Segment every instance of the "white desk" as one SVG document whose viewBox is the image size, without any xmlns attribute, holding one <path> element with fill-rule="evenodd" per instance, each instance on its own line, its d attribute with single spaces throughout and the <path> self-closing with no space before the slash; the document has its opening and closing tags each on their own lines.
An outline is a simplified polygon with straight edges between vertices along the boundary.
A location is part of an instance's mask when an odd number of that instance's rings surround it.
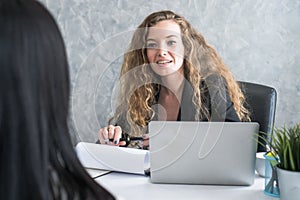
<svg viewBox="0 0 300 200">
<path fill-rule="evenodd" d="M 280 200 L 277 198 L 273 198 L 264 194 L 263 190 L 264 188 L 264 178 L 256 176 L 255 179 L 255 183 L 251 186 L 221 186 L 199 185 L 192 185 L 170 184 L 155 184 L 151 183 L 149 177 L 138 175 L 119 173 L 114 172 L 95 179 L 99 183 L 115 195 L 123 200 L 163 200 L 167 199 L 176 200 L 223 200 Z"/>
</svg>

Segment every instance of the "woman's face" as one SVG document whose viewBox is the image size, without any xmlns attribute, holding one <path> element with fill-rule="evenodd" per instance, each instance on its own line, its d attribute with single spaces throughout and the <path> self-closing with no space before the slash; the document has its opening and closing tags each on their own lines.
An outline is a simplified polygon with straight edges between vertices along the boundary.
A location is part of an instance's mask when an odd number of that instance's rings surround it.
<svg viewBox="0 0 300 200">
<path fill-rule="evenodd" d="M 147 56 L 153 70 L 157 74 L 161 76 L 165 76 L 173 73 L 179 70 L 179 72 L 183 73 L 183 62 L 185 50 L 182 40 L 181 35 L 181 31 L 179 25 L 175 22 L 171 20 L 166 20 L 158 23 L 150 28 L 146 42 L 147 52 Z"/>
</svg>

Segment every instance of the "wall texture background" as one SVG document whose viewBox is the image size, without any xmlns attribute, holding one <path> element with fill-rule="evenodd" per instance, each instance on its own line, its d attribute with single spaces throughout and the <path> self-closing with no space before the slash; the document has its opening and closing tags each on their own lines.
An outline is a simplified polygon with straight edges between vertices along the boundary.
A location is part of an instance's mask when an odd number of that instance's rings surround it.
<svg viewBox="0 0 300 200">
<path fill-rule="evenodd" d="M 72 98 L 71 129 L 74 141 L 95 141 L 97 137 L 97 130 L 107 124 L 107 119 L 112 115 L 113 99 L 118 87 L 118 75 L 121 65 L 123 52 L 127 49 L 132 33 L 145 17 L 153 12 L 165 9 L 169 9 L 186 17 L 195 28 L 201 32 L 209 43 L 214 46 L 232 71 L 236 79 L 268 85 L 277 89 L 278 97 L 275 126 L 280 126 L 300 123 L 300 0 L 234 0 L 230 1 L 214 0 L 182 0 L 172 1 L 154 0 L 150 1 L 146 0 L 63 0 L 59 1 L 41 0 L 42 3 L 48 7 L 56 19 L 64 36 L 68 54 L 71 74 L 72 88 Z"/>
</svg>

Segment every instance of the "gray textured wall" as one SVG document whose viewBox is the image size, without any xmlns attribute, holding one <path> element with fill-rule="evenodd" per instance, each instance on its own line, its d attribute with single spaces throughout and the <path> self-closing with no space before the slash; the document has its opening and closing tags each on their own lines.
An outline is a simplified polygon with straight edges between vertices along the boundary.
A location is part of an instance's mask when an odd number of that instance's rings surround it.
<svg viewBox="0 0 300 200">
<path fill-rule="evenodd" d="M 72 118 L 74 122 L 72 131 L 78 139 L 85 141 L 96 141 L 98 128 L 105 125 L 113 107 L 112 99 L 118 86 L 117 82 L 118 74 L 122 60 L 122 53 L 127 48 L 132 32 L 148 14 L 164 9 L 170 9 L 186 17 L 196 29 L 202 33 L 210 44 L 216 48 L 234 74 L 236 79 L 264 84 L 275 87 L 278 93 L 277 111 L 275 125 L 280 126 L 300 123 L 300 0 L 236 0 L 232 1 L 212 0 L 167 1 L 159 0 L 152 1 L 140 0 L 63 0 L 59 1 L 41 0 L 54 15 L 58 22 L 64 37 L 68 52 L 73 90 L 72 95 Z"/>
</svg>

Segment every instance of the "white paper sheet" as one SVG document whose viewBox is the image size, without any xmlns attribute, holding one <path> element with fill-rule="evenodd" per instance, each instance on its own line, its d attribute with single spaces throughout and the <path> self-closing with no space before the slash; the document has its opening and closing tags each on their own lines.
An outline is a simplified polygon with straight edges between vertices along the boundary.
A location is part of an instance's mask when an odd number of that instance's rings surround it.
<svg viewBox="0 0 300 200">
<path fill-rule="evenodd" d="M 148 157 L 149 151 L 147 150 L 135 149 L 131 148 L 119 147 L 97 144 L 91 143 L 81 142 L 76 145 L 76 151 L 79 159 L 85 168 L 99 169 L 111 171 L 115 171 L 128 173 L 141 174 L 145 174 L 144 170 L 146 170 L 149 166 L 149 155 Z"/>
</svg>

